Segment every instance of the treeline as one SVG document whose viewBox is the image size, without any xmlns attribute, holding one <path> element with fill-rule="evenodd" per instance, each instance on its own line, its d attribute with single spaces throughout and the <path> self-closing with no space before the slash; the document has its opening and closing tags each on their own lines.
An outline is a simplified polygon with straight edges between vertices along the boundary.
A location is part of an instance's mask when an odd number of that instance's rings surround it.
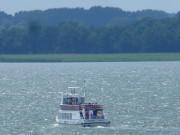
<svg viewBox="0 0 180 135">
<path fill-rule="evenodd" d="M 53 9 L 42 11 L 38 11 L 17 12 L 14 16 L 8 15 L 4 12 L 0 12 L 0 54 L 45 54 L 68 53 L 130 53 L 173 52 L 180 52 L 180 12 L 175 15 L 166 13 L 162 11 L 148 10 L 133 12 L 126 12 L 116 8 L 110 8 L 94 7 L 88 10 L 80 8 L 72 9 L 65 8 L 59 9 Z"/>
<path fill-rule="evenodd" d="M 141 53 L 164 52 L 180 52 L 180 11 L 177 15 L 171 18 L 159 19 L 149 18 L 145 18 L 127 27 L 113 26 L 105 27 L 107 26 L 95 27 L 87 27 L 80 24 L 76 22 L 69 21 L 60 23 L 56 26 L 43 26 L 37 22 L 33 22 L 29 23 L 28 27 L 20 27 L 2 28 L 0 31 L 0 54 L 46 54 L 69 53 Z"/>
<path fill-rule="evenodd" d="M 14 16 L 10 15 L 8 15 L 4 12 L 0 12 L 0 25 L 4 27 L 8 28 L 12 26 L 24 27 L 28 27 L 29 23 L 35 21 L 39 23 L 40 25 L 45 26 L 56 26 L 61 22 L 67 21 L 71 21 L 76 22 L 84 26 L 94 26 L 92 27 L 109 26 L 115 25 L 122 26 L 126 26 L 135 22 L 145 17 L 150 17 L 155 19 L 159 19 L 171 17 L 173 16 L 173 14 L 169 14 L 163 11 L 151 10 L 146 10 L 134 12 L 124 11 L 118 8 L 112 8 L 108 7 L 104 8 L 100 7 L 92 7 L 92 8 L 85 10 L 87 9 L 79 8 L 75 8 L 73 9 L 67 8 L 51 9 L 43 11 L 39 10 L 31 11 L 24 11 L 16 13 Z"/>
</svg>

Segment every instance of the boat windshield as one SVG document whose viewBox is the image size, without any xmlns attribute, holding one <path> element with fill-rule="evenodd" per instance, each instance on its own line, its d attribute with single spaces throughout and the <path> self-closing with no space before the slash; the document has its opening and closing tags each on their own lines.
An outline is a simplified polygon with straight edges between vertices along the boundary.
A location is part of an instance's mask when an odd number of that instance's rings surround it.
<svg viewBox="0 0 180 135">
<path fill-rule="evenodd" d="M 79 99 L 78 97 L 78 102 L 76 103 L 80 104 L 84 104 L 85 102 L 85 98 L 84 97 L 80 97 Z"/>
<path fill-rule="evenodd" d="M 83 97 L 67 97 L 69 98 L 64 98 L 63 100 L 63 104 L 76 105 L 83 104 L 85 102 L 85 98 Z"/>
<path fill-rule="evenodd" d="M 63 104 L 72 104 L 72 98 L 64 98 L 63 100 Z"/>
</svg>

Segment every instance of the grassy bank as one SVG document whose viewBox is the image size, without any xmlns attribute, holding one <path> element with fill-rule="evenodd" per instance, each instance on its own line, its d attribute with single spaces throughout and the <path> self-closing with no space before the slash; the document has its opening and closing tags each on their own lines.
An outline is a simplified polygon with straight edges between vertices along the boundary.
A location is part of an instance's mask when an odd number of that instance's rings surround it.
<svg viewBox="0 0 180 135">
<path fill-rule="evenodd" d="M 155 53 L 153 54 L 64 54 L 38 55 L 0 55 L 0 62 L 118 62 L 137 61 L 180 61 L 180 53 Z"/>
</svg>

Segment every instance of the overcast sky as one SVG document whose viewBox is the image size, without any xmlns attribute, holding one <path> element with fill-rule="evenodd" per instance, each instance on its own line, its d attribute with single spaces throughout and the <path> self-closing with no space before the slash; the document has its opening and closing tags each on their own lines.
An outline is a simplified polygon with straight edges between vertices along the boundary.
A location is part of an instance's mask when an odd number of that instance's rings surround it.
<svg viewBox="0 0 180 135">
<path fill-rule="evenodd" d="M 127 11 L 133 11 L 147 9 L 151 9 L 162 10 L 171 13 L 175 13 L 179 11 L 180 11 L 180 0 L 0 0 L 0 11 L 5 11 L 5 12 L 10 14 L 14 14 L 15 12 L 22 11 L 37 10 L 35 9 L 41 10 L 45 10 L 51 8 L 59 8 L 66 7 L 71 8 L 80 7 L 89 8 L 93 6 L 112 7 L 117 7 Z"/>
</svg>

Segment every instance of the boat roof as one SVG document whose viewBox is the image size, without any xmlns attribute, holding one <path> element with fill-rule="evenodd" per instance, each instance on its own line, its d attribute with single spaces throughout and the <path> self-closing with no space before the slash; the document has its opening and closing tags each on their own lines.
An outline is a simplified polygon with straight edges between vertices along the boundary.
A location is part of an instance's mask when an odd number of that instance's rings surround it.
<svg viewBox="0 0 180 135">
<path fill-rule="evenodd" d="M 84 96 L 80 96 L 80 95 L 76 93 L 76 89 L 79 89 L 79 87 L 68 87 L 68 90 L 65 92 L 63 92 L 63 97 L 66 98 L 79 97 L 86 97 Z"/>
<path fill-rule="evenodd" d="M 63 97 L 66 98 L 71 98 L 76 97 L 76 98 L 80 97 L 84 97 L 85 96 L 80 96 L 77 94 L 73 94 L 69 93 L 68 95 L 68 93 L 64 93 Z"/>
<path fill-rule="evenodd" d="M 80 87 L 68 87 L 68 89 L 78 89 Z"/>
</svg>

